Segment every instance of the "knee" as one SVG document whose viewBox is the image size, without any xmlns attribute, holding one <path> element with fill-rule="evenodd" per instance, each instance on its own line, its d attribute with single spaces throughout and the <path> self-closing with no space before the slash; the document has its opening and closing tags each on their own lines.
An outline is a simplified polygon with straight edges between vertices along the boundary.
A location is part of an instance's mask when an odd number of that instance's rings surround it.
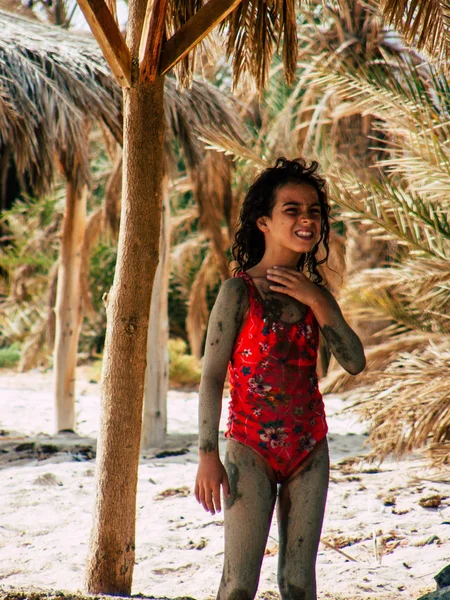
<svg viewBox="0 0 450 600">
<path fill-rule="evenodd" d="M 227 598 L 227 600 L 253 600 L 254 597 L 254 593 L 253 595 L 249 594 L 247 590 L 241 589 L 235 589 L 230 592 L 230 593 Z"/>
<path fill-rule="evenodd" d="M 302 583 L 298 582 L 293 582 L 282 573 L 278 575 L 278 582 L 281 598 L 283 600 L 316 600 L 315 582 L 306 582 Z"/>
<path fill-rule="evenodd" d="M 231 586 L 226 588 L 223 586 L 221 586 L 216 600 L 253 600 L 256 593 L 256 588 L 253 592 L 247 588 L 243 588 L 235 587 Z"/>
</svg>

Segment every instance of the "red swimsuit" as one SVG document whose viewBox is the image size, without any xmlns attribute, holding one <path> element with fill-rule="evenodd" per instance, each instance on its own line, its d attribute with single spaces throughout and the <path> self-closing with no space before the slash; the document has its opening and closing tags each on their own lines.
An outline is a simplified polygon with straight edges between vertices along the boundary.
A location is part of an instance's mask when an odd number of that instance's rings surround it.
<svg viewBox="0 0 450 600">
<path fill-rule="evenodd" d="M 280 484 L 292 475 L 318 442 L 325 437 L 328 429 L 316 371 L 317 350 L 319 341 L 319 326 L 312 311 L 308 306 L 304 319 L 293 323 L 275 321 L 265 314 L 263 303 L 252 279 L 246 272 L 237 274 L 246 282 L 250 305 L 246 319 L 240 332 L 235 341 L 229 365 L 230 399 L 228 428 L 225 435 L 251 447 L 263 457 L 273 470 Z"/>
</svg>

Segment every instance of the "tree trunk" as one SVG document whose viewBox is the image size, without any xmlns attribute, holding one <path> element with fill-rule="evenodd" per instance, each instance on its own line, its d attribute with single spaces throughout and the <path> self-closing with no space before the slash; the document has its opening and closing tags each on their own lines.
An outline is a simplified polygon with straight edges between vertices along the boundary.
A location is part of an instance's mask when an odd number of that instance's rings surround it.
<svg viewBox="0 0 450 600">
<path fill-rule="evenodd" d="M 86 580 L 88 593 L 96 594 L 130 595 L 135 557 L 135 529 L 136 495 L 143 403 L 148 327 L 153 282 L 158 262 L 162 196 L 164 119 L 163 95 L 164 78 L 158 76 L 154 84 L 136 84 L 130 88 L 124 88 L 124 135 L 122 205 L 116 270 L 113 285 L 107 300 L 107 328 L 102 377 L 102 396 L 100 433 L 98 443 L 96 474 L 96 498 L 87 567 Z M 147 2 L 135 0 L 129 3 L 128 33 L 130 50 L 135 64 L 137 60 L 140 34 Z"/>
<path fill-rule="evenodd" d="M 56 430 L 75 430 L 75 371 L 79 336 L 82 322 L 82 308 L 80 283 L 81 253 L 85 235 L 86 219 L 87 185 L 79 190 L 71 180 L 66 184 L 66 207 L 62 231 L 55 311 L 56 315 L 54 355 L 54 394 L 56 414 Z"/>
<path fill-rule="evenodd" d="M 168 311 L 168 293 L 170 270 L 170 208 L 167 176 L 163 183 L 163 201 L 161 227 L 159 261 L 155 276 L 151 302 L 147 349 L 147 367 L 145 384 L 143 422 L 141 447 L 146 448 L 159 446 L 166 440 L 167 424 L 167 399 L 169 366 L 168 345 L 169 330 Z"/>
</svg>

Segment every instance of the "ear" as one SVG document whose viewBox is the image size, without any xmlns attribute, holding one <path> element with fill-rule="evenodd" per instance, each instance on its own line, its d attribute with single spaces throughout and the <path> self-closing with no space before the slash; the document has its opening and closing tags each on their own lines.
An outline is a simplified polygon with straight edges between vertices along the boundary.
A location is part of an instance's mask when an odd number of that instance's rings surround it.
<svg viewBox="0 0 450 600">
<path fill-rule="evenodd" d="M 262 232 L 266 231 L 267 227 L 267 222 L 266 217 L 262 216 L 264 217 L 259 217 L 256 221 L 257 226 Z"/>
</svg>

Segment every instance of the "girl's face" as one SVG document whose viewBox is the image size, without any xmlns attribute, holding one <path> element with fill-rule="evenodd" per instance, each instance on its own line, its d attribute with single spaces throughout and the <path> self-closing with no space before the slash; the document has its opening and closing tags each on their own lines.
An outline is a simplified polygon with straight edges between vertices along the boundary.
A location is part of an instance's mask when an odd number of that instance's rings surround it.
<svg viewBox="0 0 450 600">
<path fill-rule="evenodd" d="M 313 185 L 305 184 L 287 183 L 276 192 L 274 205 L 271 217 L 260 217 L 257 221 L 258 226 L 265 235 L 266 246 L 274 243 L 285 247 L 295 252 L 304 253 L 311 251 L 320 239 L 321 229 L 321 211 L 317 192 Z"/>
</svg>

